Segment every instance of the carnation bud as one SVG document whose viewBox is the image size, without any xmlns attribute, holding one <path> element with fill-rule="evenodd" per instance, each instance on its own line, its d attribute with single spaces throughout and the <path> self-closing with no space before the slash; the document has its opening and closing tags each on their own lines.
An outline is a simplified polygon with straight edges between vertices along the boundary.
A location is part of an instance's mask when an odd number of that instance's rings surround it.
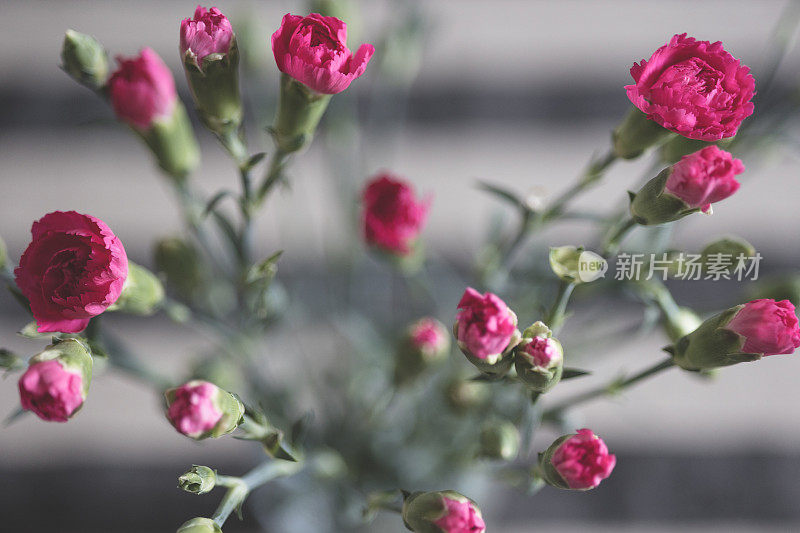
<svg viewBox="0 0 800 533">
<path fill-rule="evenodd" d="M 696 212 L 710 213 L 711 204 L 727 198 L 738 190 L 739 184 L 734 177 L 744 171 L 744 167 L 740 160 L 732 158 L 730 153 L 720 150 L 715 146 L 710 146 L 699 151 L 686 156 L 651 180 L 636 194 L 630 193 L 630 211 L 633 218 L 638 224 L 647 225 L 661 224 L 674 221 Z"/>
<path fill-rule="evenodd" d="M 105 86 L 109 71 L 109 63 L 105 49 L 94 37 L 71 30 L 67 30 L 63 44 L 61 54 L 63 70 L 78 82 L 90 89 L 97 91 Z"/>
<path fill-rule="evenodd" d="M 467 288 L 459 302 L 454 331 L 458 347 L 471 363 L 484 373 L 498 375 L 505 374 L 510 368 L 513 361 L 513 349 L 520 340 L 521 336 L 517 327 L 517 317 L 500 298 L 491 293 L 480 294 L 475 289 Z"/>
<path fill-rule="evenodd" d="M 643 113 L 636 108 L 632 108 L 622 121 L 612 133 L 613 149 L 615 154 L 622 159 L 634 159 L 640 156 L 646 150 L 667 140 L 674 134 L 650 119 Z"/>
<path fill-rule="evenodd" d="M 719 256 L 729 256 L 734 262 L 739 258 L 750 258 L 756 256 L 756 251 L 753 245 L 741 238 L 732 236 L 722 238 L 710 243 L 702 250 L 701 254 L 704 258 L 704 262 L 708 262 L 710 256 L 714 255 Z"/>
<path fill-rule="evenodd" d="M 416 492 L 406 497 L 403 504 L 402 513 L 403 522 L 408 529 L 416 533 L 459 533 L 466 531 L 473 533 L 483 533 L 487 530 L 480 511 L 475 502 L 457 492 L 450 490 L 431 492 Z"/>
<path fill-rule="evenodd" d="M 513 423 L 504 420 L 502 421 L 491 421 L 487 423 L 482 427 L 479 438 L 479 451 L 478 455 L 483 458 L 510 461 L 517 457 L 521 439 L 519 431 Z"/>
<path fill-rule="evenodd" d="M 244 414 L 244 405 L 236 396 L 209 382 L 196 380 L 165 392 L 167 407 L 167 417 L 177 431 L 195 440 L 201 440 L 209 437 L 216 438 L 234 431 L 241 421 Z"/>
<path fill-rule="evenodd" d="M 178 477 L 178 487 L 187 492 L 199 495 L 210 492 L 215 487 L 216 481 L 216 472 L 209 467 L 197 465 L 193 465 L 191 470 Z"/>
<path fill-rule="evenodd" d="M 608 267 L 607 261 L 596 253 L 586 250 L 582 247 L 570 246 L 550 247 L 549 260 L 551 269 L 561 280 L 575 284 L 590 282 L 603 277 Z"/>
<path fill-rule="evenodd" d="M 212 520 L 208 518 L 197 517 L 191 519 L 180 526 L 176 533 L 222 533 L 222 529 Z"/>
<path fill-rule="evenodd" d="M 119 298 L 109 309 L 137 315 L 151 315 L 159 309 L 164 300 L 164 289 L 160 280 L 150 271 L 139 265 L 128 261 L 128 275 L 124 284 Z"/>
<path fill-rule="evenodd" d="M 706 320 L 694 331 L 678 340 L 674 345 L 666 349 L 672 354 L 675 364 L 687 370 L 702 370 L 732 365 L 738 363 L 758 360 L 765 356 L 780 354 L 791 354 L 800 344 L 800 329 L 794 307 L 788 300 L 778 301 L 767 299 L 759 299 L 731 308 Z"/>
<path fill-rule="evenodd" d="M 193 19 L 183 19 L 180 29 L 180 50 L 189 86 L 199 115 L 204 125 L 210 130 L 223 137 L 236 134 L 242 121 L 242 109 L 239 85 L 238 67 L 239 59 L 238 45 L 229 20 L 215 7 L 208 9 L 198 6 L 195 11 Z"/>
<path fill-rule="evenodd" d="M 399 347 L 395 362 L 395 384 L 401 385 L 409 382 L 423 373 L 429 368 L 446 359 L 450 348 L 450 337 L 449 332 L 443 324 L 434 318 L 426 317 L 417 321 L 407 328 L 405 335 Z"/>
<path fill-rule="evenodd" d="M 154 252 L 154 260 L 157 270 L 165 275 L 169 287 L 185 298 L 190 298 L 200 286 L 205 283 L 206 278 L 200 254 L 192 244 L 178 237 L 160 239 L 156 244 Z"/>
<path fill-rule="evenodd" d="M 542 321 L 538 321 L 522 332 L 522 339 L 515 349 L 515 367 L 518 377 L 530 389 L 540 394 L 551 390 L 560 380 L 563 372 L 563 349 L 559 341 L 553 337 L 550 329 Z"/>
<path fill-rule="evenodd" d="M 539 455 L 539 474 L 546 483 L 557 488 L 571 490 L 587 490 L 597 487 L 601 481 L 610 475 L 616 463 L 616 457 L 609 453 L 608 449 L 604 442 L 589 429 L 579 429 L 577 433 L 563 436 L 558 439 L 544 452 Z"/>
<path fill-rule="evenodd" d="M 447 385 L 445 392 L 445 400 L 452 409 L 458 413 L 465 413 L 471 410 L 486 404 L 490 396 L 490 391 L 488 385 L 484 382 L 472 380 L 456 379 Z"/>
<path fill-rule="evenodd" d="M 23 409 L 32 411 L 43 420 L 50 421 L 65 422 L 77 413 L 87 396 L 92 376 L 93 363 L 90 350 L 81 340 L 70 338 L 50 345 L 42 352 L 31 358 L 28 369 L 19 379 L 19 386 L 21 405 Z"/>
<path fill-rule="evenodd" d="M 286 74 L 282 72 L 280 86 L 280 95 L 277 113 L 271 132 L 280 151 L 287 154 L 299 151 L 311 143 L 319 123 L 331 99 L 331 95 L 318 93 Z"/>
</svg>

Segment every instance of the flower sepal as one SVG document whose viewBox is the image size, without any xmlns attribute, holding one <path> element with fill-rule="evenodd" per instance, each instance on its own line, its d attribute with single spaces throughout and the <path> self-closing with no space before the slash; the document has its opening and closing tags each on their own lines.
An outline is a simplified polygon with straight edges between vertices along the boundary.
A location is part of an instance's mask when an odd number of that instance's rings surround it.
<svg viewBox="0 0 800 533">
<path fill-rule="evenodd" d="M 638 193 L 629 192 L 630 206 L 629 205 L 631 215 L 636 222 L 641 225 L 656 225 L 671 222 L 700 211 L 700 208 L 692 208 L 685 202 L 679 198 L 665 191 L 667 181 L 674 167 L 668 167 L 644 185 Z"/>
<path fill-rule="evenodd" d="M 331 95 L 318 93 L 286 74 L 282 72 L 280 84 L 280 96 L 277 114 L 274 124 L 270 131 L 279 150 L 285 154 L 290 154 L 301 150 L 311 143 L 319 123 L 331 99 Z"/>
<path fill-rule="evenodd" d="M 613 152 L 622 159 L 636 159 L 648 149 L 665 142 L 676 135 L 652 120 L 648 119 L 646 115 L 634 107 L 630 109 L 621 123 L 613 131 L 612 136 Z"/>
<path fill-rule="evenodd" d="M 199 150 L 189 118 L 183 105 L 178 101 L 170 114 L 164 117 L 155 118 L 148 129 L 144 130 L 133 128 L 145 142 L 155 157 L 160 168 L 177 182 L 183 182 L 186 178 L 199 164 L 200 156 Z"/>
<path fill-rule="evenodd" d="M 222 533 L 222 529 L 211 519 L 202 517 L 197 517 L 191 519 L 183 524 L 178 528 L 176 533 Z"/>
</svg>

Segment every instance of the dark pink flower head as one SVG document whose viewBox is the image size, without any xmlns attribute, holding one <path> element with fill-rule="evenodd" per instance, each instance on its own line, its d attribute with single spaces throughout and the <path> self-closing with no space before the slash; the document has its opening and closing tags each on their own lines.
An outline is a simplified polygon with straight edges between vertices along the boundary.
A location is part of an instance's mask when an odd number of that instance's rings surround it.
<svg viewBox="0 0 800 533">
<path fill-rule="evenodd" d="M 534 366 L 539 368 L 548 369 L 559 364 L 562 358 L 562 351 L 557 342 L 553 339 L 548 337 L 536 336 L 528 343 L 524 345 L 523 350 L 529 355 Z"/>
<path fill-rule="evenodd" d="M 431 200 L 417 200 L 412 185 L 387 173 L 382 173 L 369 181 L 362 194 L 363 212 L 362 221 L 365 240 L 368 244 L 399 255 L 408 255 L 412 250 L 411 246 L 418 236 L 426 222 Z"/>
<path fill-rule="evenodd" d="M 698 41 L 684 34 L 673 36 L 668 43 L 654 52 L 649 61 L 642 60 L 640 64 L 634 64 L 630 71 L 635 83 L 625 87 L 630 101 L 651 119 L 667 129 L 688 138 L 707 141 L 714 141 L 735 135 L 742 121 L 753 113 L 754 106 L 751 100 L 755 93 L 754 78 L 749 73 L 750 69 L 723 49 L 721 42 Z"/>
<path fill-rule="evenodd" d="M 445 496 L 443 499 L 446 507 L 446 513 L 440 518 L 434 521 L 434 524 L 440 528 L 445 533 L 484 533 L 486 529 L 485 523 L 482 517 L 481 513 L 471 501 L 465 498 L 459 499 L 450 498 Z"/>
<path fill-rule="evenodd" d="M 209 54 L 228 54 L 233 36 L 233 32 L 231 24 L 227 17 L 215 6 L 208 9 L 198 5 L 195 11 L 193 19 L 185 19 L 181 22 L 180 33 L 180 50 L 182 58 L 189 49 L 200 61 Z"/>
<path fill-rule="evenodd" d="M 118 55 L 119 67 L 111 76 L 108 82 L 108 92 L 111 104 L 118 118 L 133 127 L 144 130 L 149 128 L 154 120 L 169 116 L 172 112 L 177 100 L 177 95 L 172 74 L 158 55 L 151 48 L 144 48 L 139 56 L 127 59 Z"/>
<path fill-rule="evenodd" d="M 485 359 L 503 352 L 507 347 L 516 330 L 517 320 L 515 315 L 500 298 L 493 294 L 488 292 L 482 295 L 473 288 L 467 288 L 464 293 L 458 305 L 459 311 L 456 316 L 456 336 L 459 343 L 468 352 L 476 358 Z"/>
<path fill-rule="evenodd" d="M 57 360 L 47 360 L 32 364 L 20 378 L 18 383 L 22 408 L 33 412 L 40 418 L 47 421 L 66 422 L 73 413 L 81 406 L 85 399 L 83 391 L 81 372 L 75 372 L 65 369 L 62 363 Z"/>
<path fill-rule="evenodd" d="M 212 430 L 222 418 L 223 414 L 215 401 L 220 391 L 218 387 L 211 383 L 203 381 L 192 381 L 170 391 L 170 403 L 168 408 L 167 417 L 178 432 L 193 438 L 197 438 L 203 434 Z"/>
<path fill-rule="evenodd" d="M 578 429 L 576 435 L 571 436 L 562 443 L 553 454 L 551 461 L 555 469 L 568 485 L 570 489 L 583 490 L 594 488 L 610 475 L 616 464 L 616 457 L 609 453 L 608 449 L 604 442 L 589 429 Z"/>
<path fill-rule="evenodd" d="M 347 89 L 351 82 L 363 74 L 370 59 L 374 52 L 374 47 L 369 44 L 362 44 L 354 55 L 346 46 L 347 34 L 346 24 L 337 18 L 314 14 L 304 17 L 286 14 L 283 18 L 280 28 L 273 34 L 271 39 L 274 56 L 279 70 L 319 93 L 328 94 L 335 94 Z"/>
<path fill-rule="evenodd" d="M 665 186 L 666 191 L 682 200 L 692 208 L 701 208 L 705 213 L 710 209 L 711 204 L 722 200 L 734 194 L 740 188 L 740 183 L 736 180 L 736 176 L 744 171 L 744 164 L 738 159 L 733 158 L 730 153 L 712 145 L 691 154 L 682 157 L 680 161 L 674 164 Z"/>
<path fill-rule="evenodd" d="M 431 318 L 423 318 L 412 324 L 409 330 L 409 338 L 413 347 L 425 353 L 439 353 L 447 349 L 450 340 L 448 331 L 438 320 Z"/>
<path fill-rule="evenodd" d="M 788 300 L 777 301 L 770 299 L 758 299 L 749 302 L 741 309 L 725 327 L 744 337 L 745 341 L 742 349 L 743 353 L 759 353 L 766 356 L 780 354 L 792 354 L 800 345 L 800 331 L 794 305 Z"/>
<path fill-rule="evenodd" d="M 20 290 L 29 301 L 39 332 L 54 332 L 77 333 L 85 328 L 91 318 L 103 312 L 118 299 L 127 276 L 128 268 L 127 256 L 122 244 L 105 223 L 94 217 L 73 211 L 65 212 L 56 211 L 43 217 L 32 225 L 32 241 L 22 255 L 15 271 L 16 282 Z"/>
</svg>

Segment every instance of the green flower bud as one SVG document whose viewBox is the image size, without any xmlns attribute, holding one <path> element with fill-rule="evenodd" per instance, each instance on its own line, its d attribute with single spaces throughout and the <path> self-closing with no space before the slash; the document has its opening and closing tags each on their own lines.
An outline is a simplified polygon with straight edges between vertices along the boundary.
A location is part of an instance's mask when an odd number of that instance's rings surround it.
<svg viewBox="0 0 800 533">
<path fill-rule="evenodd" d="M 82 376 L 82 393 L 84 400 L 88 394 L 92 376 L 93 361 L 90 348 L 82 340 L 74 338 L 68 338 L 54 343 L 46 347 L 44 351 L 32 357 L 29 361 L 29 367 L 37 363 L 51 360 L 55 360 L 59 361 L 64 369 L 71 372 L 78 373 Z"/>
<path fill-rule="evenodd" d="M 176 533 L 222 533 L 222 529 L 212 520 L 208 518 L 197 517 L 186 522 L 179 527 Z"/>
<path fill-rule="evenodd" d="M 109 71 L 109 65 L 106 51 L 94 37 L 71 30 L 67 30 L 63 44 L 61 54 L 63 70 L 79 83 L 93 90 L 98 90 L 105 86 Z"/>
<path fill-rule="evenodd" d="M 178 237 L 164 238 L 157 242 L 154 253 L 154 259 L 157 270 L 163 273 L 166 277 L 168 286 L 184 298 L 188 298 L 193 295 L 198 288 L 205 284 L 207 278 L 200 254 L 192 244 Z"/>
<path fill-rule="evenodd" d="M 296 152 L 307 146 L 312 140 L 318 125 L 331 99 L 331 95 L 316 93 L 301 83 L 295 80 L 283 72 L 281 76 L 280 99 L 275 123 L 272 129 L 272 133 L 279 150 L 285 154 Z"/>
<path fill-rule="evenodd" d="M 445 399 L 448 405 L 456 412 L 462 414 L 486 404 L 491 395 L 489 387 L 486 383 L 479 381 L 457 379 L 448 384 L 445 390 Z"/>
<path fill-rule="evenodd" d="M 675 221 L 695 212 L 699 212 L 701 208 L 691 208 L 681 199 L 666 192 L 665 188 L 667 180 L 672 172 L 672 166 L 661 171 L 657 176 L 646 183 L 638 193 L 629 193 L 630 199 L 630 212 L 634 220 L 640 225 L 655 225 Z"/>
<path fill-rule="evenodd" d="M 143 131 L 133 128 L 142 138 L 155 156 L 159 166 L 167 174 L 178 182 L 182 182 L 198 165 L 200 160 L 200 152 L 191 123 L 184 107 L 180 102 L 176 102 L 172 115 L 154 120 L 149 129 Z"/>
<path fill-rule="evenodd" d="M 188 82 L 200 119 L 209 130 L 223 137 L 236 134 L 242 121 L 242 108 L 238 76 L 239 53 L 235 35 L 231 37 L 230 48 L 226 54 L 216 53 L 207 54 L 201 61 L 191 49 L 187 49 L 182 57 Z M 248 154 L 239 154 L 244 158 Z"/>
<path fill-rule="evenodd" d="M 492 421 L 485 424 L 481 430 L 479 438 L 479 456 L 488 459 L 496 459 L 506 461 L 510 461 L 517 457 L 521 440 L 519 431 L 513 423 L 505 421 Z"/>
<path fill-rule="evenodd" d="M 458 517 L 458 523 L 466 530 L 485 531 L 485 525 L 480 511 L 475 502 L 459 493 L 451 490 L 431 492 L 419 492 L 411 494 L 404 500 L 402 512 L 402 516 L 404 523 L 408 529 L 416 533 L 445 533 L 451 530 L 448 518 L 453 515 Z"/>
<path fill-rule="evenodd" d="M 710 243 L 703 249 L 701 253 L 703 257 L 704 263 L 708 262 L 711 255 L 722 255 L 729 256 L 735 265 L 738 258 L 750 258 L 756 256 L 756 251 L 753 245 L 739 237 L 732 236 L 722 238 Z"/>
<path fill-rule="evenodd" d="M 706 320 L 694 331 L 683 337 L 667 350 L 672 353 L 675 364 L 687 370 L 697 370 L 717 368 L 760 359 L 763 354 L 743 353 L 745 338 L 726 327 L 738 312 L 743 309 L 745 305 L 740 305 L 731 308 Z"/>
<path fill-rule="evenodd" d="M 586 250 L 582 247 L 570 246 L 550 247 L 549 260 L 552 271 L 562 280 L 574 283 L 583 283 L 590 282 L 603 277 L 608 268 L 608 263 L 604 258 L 593 252 Z"/>
<path fill-rule="evenodd" d="M 139 315 L 151 315 L 159 309 L 164 300 L 164 289 L 162 283 L 153 273 L 137 264 L 129 261 L 128 266 L 128 275 L 119 298 L 109 309 Z"/>
<path fill-rule="evenodd" d="M 197 465 L 193 465 L 191 470 L 178 477 L 178 487 L 187 492 L 199 495 L 210 492 L 215 486 L 216 482 L 216 472 L 209 467 Z"/>
<path fill-rule="evenodd" d="M 549 328 L 542 321 L 538 321 L 522 332 L 522 341 L 515 347 L 515 369 L 520 380 L 531 390 L 540 393 L 546 392 L 553 388 L 562 378 L 564 356 L 562 347 L 559 341 L 553 337 Z"/>
<path fill-rule="evenodd" d="M 395 361 L 395 384 L 400 385 L 405 384 L 413 380 L 431 367 L 445 360 L 450 350 L 451 342 L 448 330 L 442 323 L 430 317 L 421 319 L 409 326 L 398 350 Z"/>
<path fill-rule="evenodd" d="M 616 155 L 624 159 L 634 159 L 638 157 L 647 149 L 663 142 L 676 135 L 655 122 L 647 118 L 645 114 L 636 108 L 632 108 L 617 128 L 612 133 L 613 148 Z"/>
</svg>

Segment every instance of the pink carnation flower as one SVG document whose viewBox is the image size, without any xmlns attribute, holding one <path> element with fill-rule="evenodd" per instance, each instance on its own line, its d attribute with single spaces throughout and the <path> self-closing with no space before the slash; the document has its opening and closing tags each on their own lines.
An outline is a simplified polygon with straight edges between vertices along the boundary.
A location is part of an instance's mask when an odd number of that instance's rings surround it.
<svg viewBox="0 0 800 533">
<path fill-rule="evenodd" d="M 108 92 L 111 104 L 118 118 L 133 127 L 143 130 L 149 129 L 154 120 L 170 116 L 178 99 L 172 74 L 157 54 L 151 48 L 144 48 L 139 56 L 128 59 L 118 56 L 119 67 L 111 76 L 108 82 Z"/>
<path fill-rule="evenodd" d="M 551 461 L 555 469 L 571 489 L 583 490 L 594 488 L 610 475 L 616 464 L 616 457 L 609 453 L 608 449 L 604 442 L 589 429 L 579 429 L 576 434 L 564 441 L 553 454 Z"/>
<path fill-rule="evenodd" d="M 272 48 L 277 65 L 280 70 L 318 93 L 335 94 L 346 90 L 351 82 L 363 74 L 370 59 L 374 52 L 374 47 L 369 44 L 362 44 L 354 55 L 346 46 L 347 34 L 346 24 L 337 18 L 314 14 L 304 17 L 287 14 L 283 18 L 280 28 L 271 36 Z"/>
<path fill-rule="evenodd" d="M 746 338 L 742 351 L 746 353 L 759 353 L 766 356 L 780 354 L 792 354 L 800 345 L 800 331 L 794 305 L 788 300 L 777 301 L 770 299 L 759 299 L 748 302 L 725 327 Z"/>
<path fill-rule="evenodd" d="M 213 429 L 221 419 L 223 414 L 214 401 L 219 391 L 218 387 L 209 382 L 195 381 L 183 385 L 173 390 L 174 396 L 168 408 L 167 417 L 178 432 L 193 438 L 197 438 L 204 433 Z"/>
<path fill-rule="evenodd" d="M 438 320 L 431 318 L 422 318 L 410 327 L 409 335 L 412 346 L 417 349 L 425 353 L 439 353 L 446 348 L 449 340 L 447 331 L 444 327 Z"/>
<path fill-rule="evenodd" d="M 362 221 L 365 240 L 368 244 L 398 255 L 408 255 L 412 250 L 411 245 L 420 233 L 426 221 L 430 205 L 430 200 L 417 200 L 412 185 L 387 173 L 383 173 L 372 179 L 367 185 L 362 194 L 363 212 Z"/>
<path fill-rule="evenodd" d="M 709 211 L 711 204 L 729 197 L 739 189 L 740 183 L 736 180 L 736 176 L 744 171 L 744 166 L 740 160 L 733 158 L 730 153 L 712 145 L 691 154 L 682 157 L 680 161 L 674 164 L 664 187 L 667 192 L 681 199 L 692 208 L 700 208 L 705 212 Z"/>
<path fill-rule="evenodd" d="M 433 523 L 445 533 L 484 533 L 486 529 L 485 524 L 480 512 L 471 501 L 466 499 L 460 500 L 444 497 L 444 501 L 446 506 L 446 514 Z"/>
<path fill-rule="evenodd" d="M 233 35 L 232 27 L 229 20 L 218 8 L 214 7 L 207 9 L 201 6 L 197 6 L 193 19 L 185 19 L 181 22 L 180 33 L 180 51 L 182 56 L 186 55 L 187 50 L 192 52 L 199 62 L 208 55 L 213 53 L 224 54 L 228 53 Z"/>
<path fill-rule="evenodd" d="M 502 353 L 508 345 L 516 329 L 516 318 L 514 314 L 500 298 L 493 294 L 488 292 L 482 295 L 473 288 L 467 288 L 464 293 L 458 305 L 459 311 L 456 316 L 456 336 L 458 340 L 471 355 L 480 359 L 486 359 L 491 356 Z"/>
<path fill-rule="evenodd" d="M 656 50 L 649 60 L 634 65 L 630 71 L 635 83 L 625 87 L 630 101 L 651 119 L 667 129 L 688 138 L 706 141 L 714 141 L 735 135 L 742 121 L 753 113 L 754 106 L 751 100 L 755 93 L 754 79 L 746 66 L 723 49 L 721 42 L 698 41 L 684 34 L 673 36 L 667 44 Z"/>
<path fill-rule="evenodd" d="M 20 378 L 18 384 L 22 409 L 33 411 L 40 418 L 46 421 L 66 422 L 73 413 L 82 405 L 84 398 L 82 387 L 82 377 L 80 373 L 67 371 L 59 360 L 48 360 L 32 364 Z"/>
<path fill-rule="evenodd" d="M 32 225 L 32 241 L 22 255 L 15 271 L 16 282 L 20 290 L 29 301 L 39 332 L 55 332 L 76 333 L 82 331 L 88 324 L 90 319 L 106 310 L 120 296 L 128 271 L 127 256 L 122 244 L 105 223 L 94 217 L 73 211 L 65 212 L 56 211 L 43 217 Z"/>
<path fill-rule="evenodd" d="M 562 355 L 557 343 L 553 338 L 537 336 L 532 339 L 530 343 L 525 344 L 523 348 L 524 352 L 529 355 L 534 366 L 539 368 L 548 369 L 556 365 L 560 362 Z"/>
</svg>

